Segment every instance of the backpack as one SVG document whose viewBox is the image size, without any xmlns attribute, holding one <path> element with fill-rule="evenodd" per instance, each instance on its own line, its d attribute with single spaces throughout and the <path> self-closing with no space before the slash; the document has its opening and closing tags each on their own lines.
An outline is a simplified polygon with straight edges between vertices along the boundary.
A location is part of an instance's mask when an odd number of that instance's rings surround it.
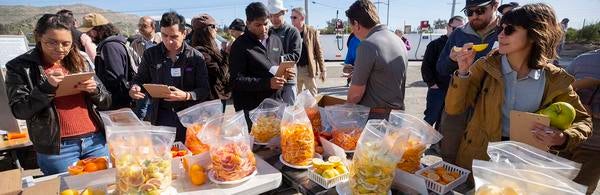
<svg viewBox="0 0 600 195">
<path fill-rule="evenodd" d="M 111 88 L 114 90 L 118 90 L 119 94 L 115 94 L 112 90 L 114 96 L 118 96 L 120 94 L 124 95 L 127 94 L 130 87 L 129 83 L 133 78 L 136 73 L 141 60 L 139 56 L 132 47 L 127 43 L 114 39 L 112 40 L 104 41 L 99 44 L 97 48 L 97 54 L 94 62 L 96 65 L 96 73 L 102 81 L 107 88 Z M 105 68 L 109 66 L 105 61 L 102 51 L 105 44 L 111 42 L 116 42 L 120 44 L 125 48 L 128 61 L 127 67 L 124 71 L 125 78 L 123 78 L 117 83 L 104 80 L 106 76 L 107 71 L 98 69 L 101 68 Z M 127 97 L 121 97 L 129 100 L 128 94 Z M 114 101 L 117 98 L 113 98 Z M 117 102 L 113 101 L 113 102 L 118 104 Z"/>
</svg>

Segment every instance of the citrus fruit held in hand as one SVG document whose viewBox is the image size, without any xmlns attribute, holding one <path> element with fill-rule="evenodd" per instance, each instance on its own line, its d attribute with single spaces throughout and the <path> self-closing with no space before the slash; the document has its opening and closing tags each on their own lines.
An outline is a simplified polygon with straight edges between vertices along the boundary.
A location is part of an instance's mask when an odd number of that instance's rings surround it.
<svg viewBox="0 0 600 195">
<path fill-rule="evenodd" d="M 488 46 L 488 44 L 475 44 L 477 45 L 473 45 L 472 48 L 475 52 L 480 52 L 485 50 Z"/>
</svg>

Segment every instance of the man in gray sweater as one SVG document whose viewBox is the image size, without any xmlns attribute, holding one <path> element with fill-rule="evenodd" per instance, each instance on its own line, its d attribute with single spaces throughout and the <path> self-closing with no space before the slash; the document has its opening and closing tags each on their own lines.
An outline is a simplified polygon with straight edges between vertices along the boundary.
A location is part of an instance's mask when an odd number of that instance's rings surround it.
<svg viewBox="0 0 600 195">
<path fill-rule="evenodd" d="M 284 54 L 282 57 L 282 61 L 291 61 L 298 62 L 302 51 L 302 41 L 300 33 L 296 28 L 289 24 L 285 24 L 284 16 L 287 10 L 283 5 L 282 0 L 268 0 L 268 6 L 270 14 L 269 18 L 273 26 L 272 26 L 270 30 L 272 34 L 279 37 L 283 45 Z M 280 93 L 284 101 L 285 102 L 290 105 L 294 104 L 295 100 L 296 93 L 296 78 L 295 77 L 288 79 L 285 85 L 278 93 Z"/>
<path fill-rule="evenodd" d="M 352 83 L 348 91 L 348 95 L 347 99 L 348 103 L 357 103 L 371 108 L 370 119 L 387 119 L 391 110 L 394 109 L 404 110 L 404 105 L 406 74 L 408 62 L 406 47 L 401 39 L 393 33 L 388 30 L 387 26 L 380 24 L 380 20 L 377 14 L 376 8 L 372 2 L 368 0 L 358 0 L 351 5 L 349 9 L 345 12 L 349 20 L 353 32 L 361 41 L 360 45 L 357 49 L 356 59 L 352 76 Z"/>
</svg>

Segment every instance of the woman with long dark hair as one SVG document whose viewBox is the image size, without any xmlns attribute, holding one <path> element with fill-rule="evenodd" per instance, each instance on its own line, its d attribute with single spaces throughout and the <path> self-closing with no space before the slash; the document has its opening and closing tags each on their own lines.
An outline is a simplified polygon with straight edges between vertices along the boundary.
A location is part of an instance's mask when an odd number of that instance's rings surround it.
<svg viewBox="0 0 600 195">
<path fill-rule="evenodd" d="M 208 70 L 209 82 L 211 89 L 211 99 L 220 99 L 223 104 L 223 111 L 225 110 L 226 102 L 231 96 L 231 88 L 229 82 L 229 67 L 226 53 L 218 47 L 216 42 L 217 30 L 216 21 L 209 14 L 202 14 L 193 18 L 192 21 L 193 33 L 191 46 L 201 52 L 204 58 Z"/>
<path fill-rule="evenodd" d="M 108 152 L 102 123 L 96 109 L 106 109 L 110 106 L 111 100 L 110 94 L 105 90 L 101 82 L 96 78 L 78 83 L 74 88 L 81 92 L 73 95 L 56 97 L 56 91 L 64 77 L 69 74 L 92 71 L 92 64 L 88 58 L 83 55 L 73 43 L 70 25 L 60 16 L 53 14 L 45 14 L 38 20 L 34 32 L 37 47 L 6 63 L 7 72 L 6 80 L 7 92 L 12 113 L 17 119 L 26 120 L 30 139 L 37 153 L 37 160 L 42 172 L 46 175 L 59 173 L 67 171 L 67 167 L 78 160 L 93 157 L 107 156 Z"/>
<path fill-rule="evenodd" d="M 536 123 L 531 129 L 520 129 L 529 133 L 551 150 L 565 152 L 571 151 L 591 135 L 591 118 L 586 112 L 577 95 L 571 86 L 575 79 L 564 70 L 553 65 L 552 61 L 557 58 L 556 48 L 560 42 L 562 32 L 556 18 L 554 10 L 546 4 L 529 4 L 522 7 L 514 9 L 502 17 L 498 31 L 499 48 L 488 55 L 474 62 L 475 52 L 472 48 L 473 43 L 467 43 L 461 48 L 457 58 L 459 68 L 453 75 L 446 99 L 445 110 L 448 114 L 453 115 L 463 113 L 468 107 L 473 106 L 474 110 L 460 145 L 458 155 L 456 160 L 457 164 L 465 168 L 471 168 L 472 159 L 489 160 L 486 150 L 489 142 L 493 142 L 511 139 L 510 130 L 510 112 L 514 110 L 533 113 L 545 108 L 556 102 L 565 102 L 571 104 L 575 110 L 575 118 L 571 125 L 563 129 Z"/>
</svg>

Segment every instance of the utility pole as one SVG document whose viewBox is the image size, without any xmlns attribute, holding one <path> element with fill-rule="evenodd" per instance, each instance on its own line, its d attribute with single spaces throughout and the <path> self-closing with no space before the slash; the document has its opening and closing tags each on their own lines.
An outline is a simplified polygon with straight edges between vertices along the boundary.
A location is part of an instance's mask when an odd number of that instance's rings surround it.
<svg viewBox="0 0 600 195">
<path fill-rule="evenodd" d="M 455 11 L 456 0 L 453 0 L 451 14 L 450 18 L 454 17 Z"/>
<path fill-rule="evenodd" d="M 390 6 L 390 2 L 391 1 L 387 0 L 387 12 L 386 21 L 386 25 L 389 26 L 389 12 L 390 8 L 389 10 Z"/>
<path fill-rule="evenodd" d="M 307 0 L 305 0 L 305 24 L 308 25 L 309 25 L 309 1 Z"/>
</svg>

